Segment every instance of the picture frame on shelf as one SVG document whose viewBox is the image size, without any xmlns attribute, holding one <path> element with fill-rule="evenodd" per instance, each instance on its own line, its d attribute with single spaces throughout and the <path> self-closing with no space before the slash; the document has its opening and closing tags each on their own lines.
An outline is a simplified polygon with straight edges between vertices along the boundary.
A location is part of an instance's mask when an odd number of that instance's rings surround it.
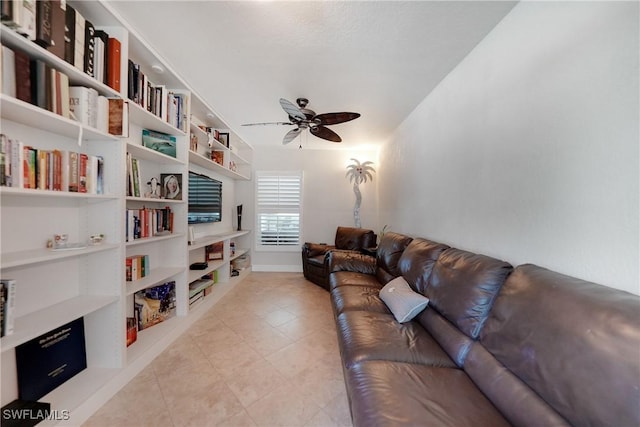
<svg viewBox="0 0 640 427">
<path fill-rule="evenodd" d="M 230 145 L 229 140 L 229 133 L 219 133 L 219 139 L 218 137 L 219 142 L 223 144 L 226 148 L 229 148 Z"/>
<path fill-rule="evenodd" d="M 176 174 L 161 174 L 162 194 L 163 199 L 182 200 L 182 174 L 174 173 Z"/>
</svg>

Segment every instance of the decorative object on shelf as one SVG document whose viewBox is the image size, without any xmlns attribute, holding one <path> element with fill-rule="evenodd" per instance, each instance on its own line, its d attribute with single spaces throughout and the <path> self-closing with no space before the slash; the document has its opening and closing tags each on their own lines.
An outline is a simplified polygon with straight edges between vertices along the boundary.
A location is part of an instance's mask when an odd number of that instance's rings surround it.
<svg viewBox="0 0 640 427">
<path fill-rule="evenodd" d="M 165 134 L 160 132 L 152 131 L 147 129 L 143 129 L 142 134 L 142 140 L 143 146 L 174 158 L 176 158 L 176 136 Z"/>
<path fill-rule="evenodd" d="M 229 148 L 230 143 L 229 140 L 229 133 L 224 133 L 218 132 L 218 138 L 219 142 L 223 144 L 225 147 Z"/>
<path fill-rule="evenodd" d="M 161 189 L 158 178 L 154 177 L 152 177 L 149 182 L 147 182 L 148 187 L 149 185 L 149 191 L 145 193 L 145 197 L 159 199 L 161 196 Z"/>
<path fill-rule="evenodd" d="M 176 306 L 176 296 L 175 281 L 170 281 L 158 286 L 149 288 L 139 291 L 134 294 L 134 312 L 138 318 L 138 330 L 140 331 L 155 325 L 175 316 Z"/>
<path fill-rule="evenodd" d="M 291 142 L 305 130 L 309 130 L 311 134 L 319 138 L 334 142 L 342 142 L 341 137 L 333 131 L 326 127 L 328 125 L 333 125 L 357 119 L 360 115 L 359 113 L 345 112 L 326 113 L 317 115 L 313 110 L 307 109 L 308 99 L 304 98 L 299 98 L 296 100 L 297 106 L 282 97 L 279 102 L 284 111 L 288 114 L 289 122 L 278 122 L 256 123 L 244 124 L 241 126 L 270 125 L 296 125 L 296 129 L 291 130 L 283 137 L 283 144 L 285 145 Z"/>
<path fill-rule="evenodd" d="M 163 198 L 168 199 L 178 200 L 182 200 L 182 193 L 181 189 L 182 185 L 182 174 L 161 174 L 161 178 L 163 190 Z"/>
<path fill-rule="evenodd" d="M 238 225 L 237 230 L 240 231 L 242 230 L 241 226 L 241 222 L 242 216 L 243 205 L 238 205 L 237 208 L 237 223 Z"/>
<path fill-rule="evenodd" d="M 224 242 L 218 242 L 212 244 L 205 247 L 206 259 L 210 261 L 213 260 L 220 260 L 224 259 Z"/>
<path fill-rule="evenodd" d="M 232 172 L 236 172 L 237 171 L 237 167 L 235 162 L 234 161 L 230 161 L 229 164 L 229 170 L 234 171 Z"/>
<path fill-rule="evenodd" d="M 54 234 L 53 243 L 53 248 L 56 249 L 62 248 L 67 246 L 68 242 L 68 234 L 64 233 L 66 234 Z"/>
<path fill-rule="evenodd" d="M 224 152 L 222 151 L 211 150 L 211 160 L 218 164 L 223 165 Z"/>
<path fill-rule="evenodd" d="M 356 196 L 356 200 L 354 208 L 354 219 L 356 228 L 361 228 L 360 209 L 362 198 L 362 196 L 358 186 L 362 183 L 366 183 L 368 179 L 373 180 L 373 173 L 376 170 L 371 166 L 374 162 L 368 161 L 361 163 L 356 159 L 352 158 L 353 163 L 347 166 L 347 170 L 346 177 L 349 177 L 351 183 L 353 181 L 353 190 Z"/>
<path fill-rule="evenodd" d="M 89 244 L 95 246 L 95 245 L 99 245 L 104 241 L 105 235 L 101 233 L 99 234 L 94 234 L 90 236 L 89 237 Z"/>
<path fill-rule="evenodd" d="M 194 152 L 197 152 L 198 148 L 198 139 L 196 134 L 192 133 L 191 132 L 190 141 L 190 150 Z"/>
<path fill-rule="evenodd" d="M 195 240 L 195 233 L 194 228 L 193 226 L 189 226 L 188 229 L 188 245 L 190 245 L 194 244 Z"/>
<path fill-rule="evenodd" d="M 137 321 L 135 317 L 126 317 L 126 342 L 127 348 L 137 340 Z"/>
</svg>

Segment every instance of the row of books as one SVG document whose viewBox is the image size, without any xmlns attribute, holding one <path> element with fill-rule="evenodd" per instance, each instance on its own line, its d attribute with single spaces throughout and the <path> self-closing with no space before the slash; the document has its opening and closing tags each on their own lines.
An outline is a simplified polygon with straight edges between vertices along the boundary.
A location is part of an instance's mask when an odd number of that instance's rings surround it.
<svg viewBox="0 0 640 427">
<path fill-rule="evenodd" d="M 16 281 L 16 280 L 11 279 L 0 279 L 0 336 L 10 335 L 14 332 L 15 312 Z"/>
<path fill-rule="evenodd" d="M 1 22 L 83 72 L 120 92 L 121 43 L 117 38 L 111 37 L 105 31 L 98 29 L 77 10 L 63 0 L 6 0 L 1 2 Z"/>
<path fill-rule="evenodd" d="M 94 194 L 104 194 L 104 162 L 103 157 L 72 151 L 38 149 L 31 146 L 25 145 L 22 141 L 8 138 L 5 134 L 0 134 L 0 185 L 9 187 L 85 193 Z"/>
<path fill-rule="evenodd" d="M 2 45 L 2 93 L 52 112 L 66 118 L 74 119 L 84 126 L 90 127 L 118 136 L 128 136 L 128 112 L 125 108 L 126 101 L 120 98 L 109 98 L 102 96 L 94 89 L 81 86 L 70 86 L 68 75 L 51 67 L 45 62 L 39 59 L 30 59 L 27 54 L 19 50 L 14 50 Z"/>
<path fill-rule="evenodd" d="M 212 290 L 213 285 L 218 282 L 218 272 L 219 271 L 215 270 L 207 275 L 189 284 L 189 304 L 190 308 L 196 304 L 204 299 Z"/>
<path fill-rule="evenodd" d="M 146 238 L 173 233 L 174 227 L 174 213 L 169 206 L 158 209 L 147 208 L 135 209 L 126 209 L 126 241 L 131 242 L 137 239 Z"/>
<path fill-rule="evenodd" d="M 186 125 L 186 109 L 187 95 L 175 92 L 169 89 L 164 85 L 155 84 L 149 80 L 147 75 L 141 69 L 139 64 L 138 64 L 129 59 L 128 64 L 128 98 L 148 111 L 180 130 L 185 131 Z"/>
<path fill-rule="evenodd" d="M 150 266 L 149 255 L 135 255 L 126 257 L 125 262 L 126 277 L 126 281 L 133 281 L 141 279 L 147 276 L 150 272 Z"/>
</svg>

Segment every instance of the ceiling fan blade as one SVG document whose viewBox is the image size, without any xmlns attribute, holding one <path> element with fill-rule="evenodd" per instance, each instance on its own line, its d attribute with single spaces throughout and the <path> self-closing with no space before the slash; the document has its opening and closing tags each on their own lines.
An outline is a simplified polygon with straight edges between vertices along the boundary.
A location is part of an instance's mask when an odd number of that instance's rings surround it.
<svg viewBox="0 0 640 427">
<path fill-rule="evenodd" d="M 263 122 L 261 123 L 255 123 L 241 124 L 241 126 L 256 126 L 275 125 L 294 125 L 294 123 L 288 122 Z"/>
<path fill-rule="evenodd" d="M 300 110 L 297 106 L 284 98 L 280 98 L 280 105 L 289 116 L 293 119 L 301 120 L 305 120 L 306 116 Z"/>
<path fill-rule="evenodd" d="M 310 128 L 311 133 L 315 136 L 320 138 L 334 142 L 341 142 L 342 140 L 340 136 L 333 131 L 321 125 L 314 127 Z"/>
<path fill-rule="evenodd" d="M 301 132 L 302 128 L 295 128 L 286 133 L 283 139 L 283 145 L 285 145 L 289 143 L 295 139 Z"/>
<path fill-rule="evenodd" d="M 359 113 L 345 112 L 337 112 L 333 113 L 329 113 L 319 114 L 314 117 L 314 120 L 319 119 L 319 124 L 324 125 L 332 125 L 347 122 L 358 118 L 360 115 Z"/>
</svg>

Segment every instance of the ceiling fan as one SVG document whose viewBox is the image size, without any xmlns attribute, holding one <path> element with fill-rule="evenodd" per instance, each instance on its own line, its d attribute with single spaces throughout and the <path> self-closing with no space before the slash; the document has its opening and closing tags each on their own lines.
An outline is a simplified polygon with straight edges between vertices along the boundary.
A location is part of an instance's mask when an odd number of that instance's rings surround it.
<svg viewBox="0 0 640 427">
<path fill-rule="evenodd" d="M 283 144 L 288 144 L 301 134 L 303 130 L 308 129 L 312 135 L 330 141 L 338 143 L 342 141 L 340 136 L 325 126 L 338 124 L 353 120 L 361 116 L 359 113 L 346 112 L 340 112 L 317 114 L 313 111 L 306 108 L 308 104 L 308 99 L 304 98 L 297 98 L 296 105 L 282 97 L 279 102 L 284 111 L 288 114 L 289 122 L 277 122 L 255 123 L 244 124 L 241 126 L 278 125 L 294 125 L 297 127 L 286 133 L 283 139 Z"/>
</svg>

